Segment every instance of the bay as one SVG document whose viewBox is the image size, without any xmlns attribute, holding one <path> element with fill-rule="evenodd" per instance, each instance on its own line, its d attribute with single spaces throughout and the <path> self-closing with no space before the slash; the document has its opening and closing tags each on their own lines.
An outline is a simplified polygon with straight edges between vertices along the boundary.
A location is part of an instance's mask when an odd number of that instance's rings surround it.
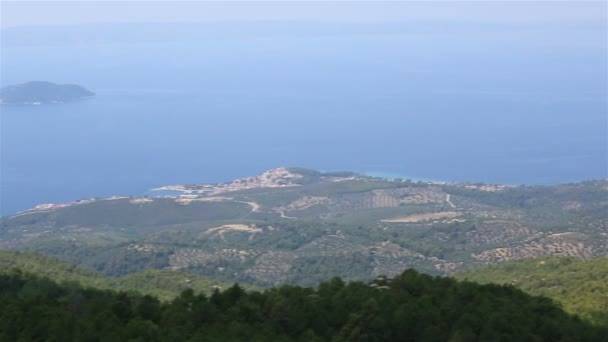
<svg viewBox="0 0 608 342">
<path fill-rule="evenodd" d="M 140 43 L 10 47 L 2 49 L 2 85 L 37 80 L 82 84 L 97 93 L 96 97 L 71 103 L 39 106 L 2 106 L 0 110 L 0 214 L 6 215 L 38 204 L 116 195 L 142 195 L 154 187 L 171 184 L 219 182 L 256 174 L 278 166 L 293 166 L 327 170 L 344 170 L 401 176 L 405 178 L 514 184 L 554 184 L 606 177 L 607 143 L 605 48 L 587 45 L 574 49 L 558 40 L 560 28 L 525 39 L 509 30 L 485 34 L 461 34 L 457 42 L 451 39 L 457 33 L 345 35 L 289 38 L 285 36 L 241 39 Z"/>
</svg>

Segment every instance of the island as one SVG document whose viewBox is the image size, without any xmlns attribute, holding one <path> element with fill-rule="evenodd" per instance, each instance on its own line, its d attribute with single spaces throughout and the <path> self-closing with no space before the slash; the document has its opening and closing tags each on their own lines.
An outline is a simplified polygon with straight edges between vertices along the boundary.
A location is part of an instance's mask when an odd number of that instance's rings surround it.
<svg viewBox="0 0 608 342">
<path fill-rule="evenodd" d="M 54 103 L 63 103 L 87 97 L 94 96 L 95 94 L 82 86 L 71 84 L 59 84 L 43 81 L 34 81 L 21 84 L 7 86 L 0 89 L 0 104 L 32 105 L 36 105 Z"/>
</svg>

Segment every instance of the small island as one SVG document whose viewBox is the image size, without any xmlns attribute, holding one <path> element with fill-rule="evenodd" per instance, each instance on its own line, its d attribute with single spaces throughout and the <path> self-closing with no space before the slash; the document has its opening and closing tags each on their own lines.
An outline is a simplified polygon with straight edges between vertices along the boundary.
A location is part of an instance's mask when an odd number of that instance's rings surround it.
<svg viewBox="0 0 608 342">
<path fill-rule="evenodd" d="M 0 89 L 0 104 L 29 105 L 36 105 L 54 103 L 62 103 L 71 101 L 86 97 L 94 96 L 94 93 L 79 85 L 69 84 L 62 85 L 43 81 L 34 81 L 21 84 L 7 86 Z"/>
</svg>

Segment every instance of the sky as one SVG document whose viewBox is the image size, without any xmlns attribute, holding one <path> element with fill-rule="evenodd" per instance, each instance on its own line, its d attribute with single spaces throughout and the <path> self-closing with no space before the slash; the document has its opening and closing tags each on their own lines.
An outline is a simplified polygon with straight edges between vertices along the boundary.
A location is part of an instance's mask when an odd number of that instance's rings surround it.
<svg viewBox="0 0 608 342">
<path fill-rule="evenodd" d="M 574 24 L 578 23 L 593 24 L 605 24 L 607 19 L 608 6 L 606 1 L 457 1 L 453 0 L 441 1 L 251 1 L 91 1 L 84 0 L 72 1 L 46 1 L 0 0 L 1 20 L 1 27 L 41 25 L 67 25 L 101 23 L 176 22 L 232 21 L 249 20 L 308 20 L 331 21 L 460 21 L 520 22 Z"/>
</svg>

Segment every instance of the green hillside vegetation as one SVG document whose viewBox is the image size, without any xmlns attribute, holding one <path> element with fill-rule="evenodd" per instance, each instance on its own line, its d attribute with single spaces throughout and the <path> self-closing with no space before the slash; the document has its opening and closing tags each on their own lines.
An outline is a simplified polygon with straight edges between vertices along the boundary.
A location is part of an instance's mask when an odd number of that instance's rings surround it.
<svg viewBox="0 0 608 342">
<path fill-rule="evenodd" d="M 39 253 L 89 268 L 106 276 L 119 277 L 151 269 L 172 269 L 230 283 L 242 283 L 265 287 L 286 284 L 312 286 L 335 275 L 347 280 L 366 280 L 381 275 L 394 276 L 409 268 L 436 275 L 450 275 L 466 269 L 509 260 L 552 255 L 560 255 L 586 259 L 608 255 L 605 233 L 608 222 L 608 181 L 602 180 L 563 185 L 518 187 L 474 184 L 444 184 L 373 178 L 346 172 L 325 173 L 312 170 L 278 168 L 255 176 L 220 184 L 174 185 L 173 195 L 162 197 L 120 197 L 88 199 L 53 205 L 43 205 L 28 211 L 0 218 L 0 248 Z"/>
<path fill-rule="evenodd" d="M 86 287 L 131 292 L 135 291 L 144 294 L 153 295 L 162 300 L 169 300 L 174 298 L 184 290 L 190 288 L 196 291 L 209 294 L 216 288 L 226 288 L 230 286 L 224 283 L 214 281 L 198 276 L 170 270 L 147 270 L 142 272 L 134 273 L 121 277 L 106 277 L 87 268 L 60 261 L 54 258 L 35 254 L 0 250 L 0 273 L 10 273 L 16 270 L 30 274 L 45 277 L 57 282 L 74 282 Z"/>
<path fill-rule="evenodd" d="M 5 341 L 309 341 L 602 341 L 608 341 L 608 331 L 605 327 L 593 326 L 578 318 L 567 314 L 548 298 L 531 296 L 511 286 L 482 285 L 445 278 L 435 278 L 410 270 L 392 279 L 381 278 L 372 283 L 356 282 L 346 283 L 337 277 L 314 288 L 305 288 L 285 285 L 262 292 L 247 292 L 237 285 L 208 295 L 187 290 L 171 302 L 162 302 L 154 297 L 80 287 L 74 283 L 59 285 L 49 279 L 15 273 L 0 275 L 0 340 Z"/>
<path fill-rule="evenodd" d="M 580 315 L 595 322 L 608 324 L 608 258 L 603 257 L 589 260 L 581 260 L 565 257 L 544 257 L 542 258 L 528 259 L 512 261 L 463 272 L 456 275 L 457 279 L 465 279 L 481 283 L 511 284 L 531 294 L 550 297 L 560 303 L 566 311 Z"/>
</svg>

